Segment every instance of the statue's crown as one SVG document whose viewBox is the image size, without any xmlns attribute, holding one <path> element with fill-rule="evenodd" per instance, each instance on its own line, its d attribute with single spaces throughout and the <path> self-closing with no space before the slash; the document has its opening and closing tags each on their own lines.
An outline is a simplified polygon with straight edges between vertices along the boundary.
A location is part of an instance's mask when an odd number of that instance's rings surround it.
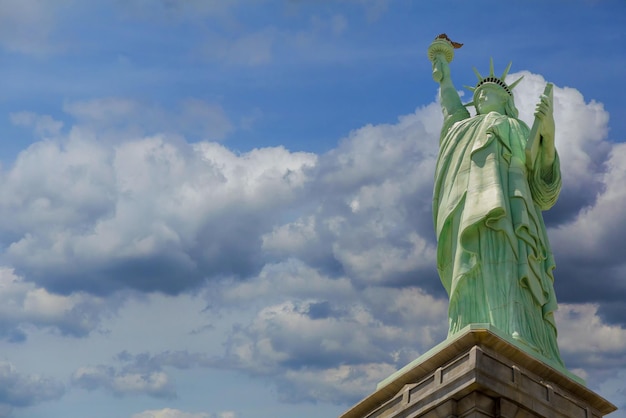
<svg viewBox="0 0 626 418">
<path fill-rule="evenodd" d="M 504 81 L 510 69 L 512 62 L 509 62 L 501 77 L 499 78 L 494 75 L 494 70 L 493 59 L 490 59 L 490 72 L 489 76 L 485 77 L 482 76 L 475 67 L 473 69 L 478 79 L 478 83 L 475 87 L 465 86 L 467 89 L 471 90 L 474 94 L 472 102 L 466 104 L 465 106 L 471 106 L 475 105 L 476 99 L 476 95 L 480 88 L 485 85 L 488 84 L 496 85 L 503 89 L 509 96 L 513 97 L 512 91 L 517 85 L 522 80 L 523 76 L 509 85 Z"/>
</svg>

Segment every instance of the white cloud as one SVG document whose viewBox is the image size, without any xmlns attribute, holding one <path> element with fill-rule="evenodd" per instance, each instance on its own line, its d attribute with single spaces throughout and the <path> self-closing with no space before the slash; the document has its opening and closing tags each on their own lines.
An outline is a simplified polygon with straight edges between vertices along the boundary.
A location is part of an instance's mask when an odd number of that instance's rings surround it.
<svg viewBox="0 0 626 418">
<path fill-rule="evenodd" d="M 111 307 L 106 305 L 103 299 L 78 292 L 65 295 L 54 294 L 32 283 L 25 282 L 22 277 L 15 275 L 12 269 L 0 267 L 0 336 L 5 339 L 18 341 L 26 338 L 26 331 L 30 326 L 56 330 L 65 335 L 84 336 L 97 328 L 103 315 L 105 315 Z"/>
<path fill-rule="evenodd" d="M 223 367 L 239 369 L 253 375 L 271 376 L 277 385 L 281 398 L 293 400 L 314 400 L 331 402 L 352 401 L 373 388 L 379 380 L 442 340 L 445 336 L 447 302 L 425 294 L 416 288 L 397 289 L 376 287 L 361 289 L 352 287 L 349 280 L 342 278 L 331 279 L 294 260 L 267 268 L 255 279 L 241 284 L 225 283 L 222 291 L 211 287 L 209 301 L 221 301 L 225 307 L 246 306 L 258 310 L 249 323 L 234 327 L 228 341 L 226 358 L 220 363 Z M 344 384 L 351 379 L 359 384 L 353 385 Z"/>
<path fill-rule="evenodd" d="M 165 351 L 155 355 L 146 352 L 135 355 L 123 350 L 115 356 L 116 366 L 101 365 L 78 367 L 71 376 L 72 386 L 91 391 L 98 390 L 104 390 L 116 396 L 129 396 L 146 395 L 157 398 L 172 399 L 177 397 L 175 384 L 166 369 L 171 368 L 182 370 L 204 368 L 217 366 L 217 361 L 202 353 L 191 353 L 187 351 Z"/>
<path fill-rule="evenodd" d="M 350 299 L 342 304 L 326 301 L 287 302 L 263 308 L 249 325 L 235 329 L 229 340 L 226 364 L 254 375 L 271 376 L 277 383 L 281 398 L 293 400 L 311 400 L 331 402 L 353 401 L 374 388 L 377 383 L 399 367 L 418 357 L 423 352 L 441 340 L 445 334 L 445 301 L 436 300 L 415 290 L 393 291 L 389 289 L 371 289 L 366 292 L 363 305 Z M 384 305 L 374 306 L 385 297 Z"/>
<path fill-rule="evenodd" d="M 0 226 L 5 232 L 5 258 L 14 265 L 43 280 L 50 286 L 90 289 L 97 292 L 114 290 L 125 282 L 110 282 L 104 273 L 128 269 L 129 275 L 137 277 L 137 267 L 148 275 L 158 273 L 153 283 L 145 282 L 141 287 L 160 288 L 159 279 L 171 284 L 169 274 L 186 274 L 186 279 L 175 286 L 179 291 L 206 275 L 204 268 L 208 264 L 219 271 L 221 264 L 230 272 L 250 265 L 254 260 L 250 253 L 260 251 L 260 239 L 249 239 L 270 230 L 273 217 L 281 216 L 275 210 L 295 199 L 309 180 L 306 169 L 316 163 L 314 154 L 291 153 L 283 148 L 265 148 L 238 155 L 215 143 L 200 143 L 192 146 L 176 138 L 161 135 L 130 140 L 117 144 L 102 143 L 89 135 L 89 130 L 71 131 L 69 139 L 36 143 L 21 153 L 13 166 L 2 174 L 0 212 L 12 216 L 3 216 Z M 142 260 L 152 258 L 157 252 L 162 263 L 160 271 Z M 84 269 L 88 264 L 90 273 L 85 277 Z"/>
<path fill-rule="evenodd" d="M 563 353 L 576 362 L 575 367 L 580 368 L 588 368 L 587 375 L 591 374 L 591 368 L 603 368 L 626 367 L 626 361 L 622 354 L 626 349 L 626 330 L 623 326 L 607 324 L 598 316 L 598 304 L 560 304 L 556 317 L 558 322 L 559 338 L 559 345 Z"/>
<path fill-rule="evenodd" d="M 92 367 L 86 366 L 78 369 L 72 375 L 72 385 L 88 390 L 92 390 L 103 388 L 118 396 L 135 395 L 143 394 L 159 398 L 175 398 L 176 394 L 173 384 L 170 380 L 169 376 L 164 372 L 156 370 L 126 370 L 118 371 L 111 367 L 101 366 Z"/>
<path fill-rule="evenodd" d="M 280 301 L 288 296 L 300 299 L 310 297 L 326 299 L 337 298 L 347 301 L 353 297 L 354 289 L 349 278 L 345 277 L 330 278 L 325 275 L 296 259 L 291 259 L 275 264 L 266 264 L 256 278 L 245 281 L 231 281 L 220 283 L 219 288 L 209 287 L 207 293 L 210 301 L 228 306 L 254 305 L 256 301 L 265 304 Z"/>
<path fill-rule="evenodd" d="M 626 348 L 626 329 L 623 325 L 607 324 L 599 314 L 599 304 L 583 303 L 585 304 L 560 304 L 556 316 L 559 335 L 558 341 L 562 356 L 568 369 L 586 380 L 589 387 L 599 393 L 622 409 L 624 405 L 624 378 L 626 374 L 626 359 L 624 355 Z"/>
<path fill-rule="evenodd" d="M 280 399 L 286 402 L 298 402 L 315 400 L 322 402 L 342 403 L 355 402 L 374 389 L 378 383 L 386 378 L 398 369 L 391 364 L 381 363 L 342 365 L 322 370 L 287 370 L 284 376 L 284 380 L 278 385 L 281 390 Z"/>
</svg>

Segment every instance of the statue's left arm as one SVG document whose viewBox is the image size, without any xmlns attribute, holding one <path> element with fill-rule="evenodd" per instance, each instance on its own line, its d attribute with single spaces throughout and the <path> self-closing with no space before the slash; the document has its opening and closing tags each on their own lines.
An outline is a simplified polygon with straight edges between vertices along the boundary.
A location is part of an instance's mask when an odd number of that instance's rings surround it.
<svg viewBox="0 0 626 418">
<path fill-rule="evenodd" d="M 540 159 L 539 157 L 540 168 L 542 172 L 547 174 L 552 171 L 552 166 L 556 158 L 555 137 L 555 125 L 553 113 L 553 105 L 552 98 L 543 94 L 536 108 L 535 115 L 540 121 L 540 142 L 539 149 Z"/>
<path fill-rule="evenodd" d="M 554 121 L 552 97 L 544 95 L 542 95 L 536 108 L 535 115 L 540 121 L 540 129 L 539 127 L 540 138 L 538 156 L 529 178 L 529 182 L 534 201 L 542 210 L 546 210 L 550 208 L 555 204 L 561 189 L 561 182 L 560 163 L 557 151 L 555 145 L 555 125 Z"/>
</svg>

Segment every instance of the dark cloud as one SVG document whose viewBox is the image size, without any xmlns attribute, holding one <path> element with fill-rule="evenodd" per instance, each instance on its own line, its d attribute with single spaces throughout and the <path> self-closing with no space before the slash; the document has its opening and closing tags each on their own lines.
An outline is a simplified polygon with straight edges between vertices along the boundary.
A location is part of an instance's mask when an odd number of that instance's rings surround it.
<svg viewBox="0 0 626 418">
<path fill-rule="evenodd" d="M 35 405 L 45 401 L 60 399 L 65 394 L 65 388 L 62 383 L 53 379 L 32 375 L 20 374 L 11 363 L 5 362 L 0 362 L 0 413 L 4 412 L 9 413 L 13 407 L 25 407 Z"/>
</svg>

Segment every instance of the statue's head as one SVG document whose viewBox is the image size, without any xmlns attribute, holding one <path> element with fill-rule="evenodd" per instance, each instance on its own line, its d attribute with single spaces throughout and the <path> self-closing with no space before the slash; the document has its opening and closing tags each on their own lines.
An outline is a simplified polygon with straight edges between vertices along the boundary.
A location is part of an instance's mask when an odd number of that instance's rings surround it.
<svg viewBox="0 0 626 418">
<path fill-rule="evenodd" d="M 510 62 L 500 79 L 494 75 L 493 59 L 490 62 L 490 76 L 484 77 L 474 68 L 479 81 L 475 87 L 466 87 L 473 92 L 473 101 L 464 106 L 475 106 L 477 113 L 482 114 L 494 111 L 505 114 L 511 117 L 518 117 L 518 112 L 514 103 L 512 90 L 521 80 L 523 76 L 508 86 L 504 80 L 511 66 Z"/>
</svg>

